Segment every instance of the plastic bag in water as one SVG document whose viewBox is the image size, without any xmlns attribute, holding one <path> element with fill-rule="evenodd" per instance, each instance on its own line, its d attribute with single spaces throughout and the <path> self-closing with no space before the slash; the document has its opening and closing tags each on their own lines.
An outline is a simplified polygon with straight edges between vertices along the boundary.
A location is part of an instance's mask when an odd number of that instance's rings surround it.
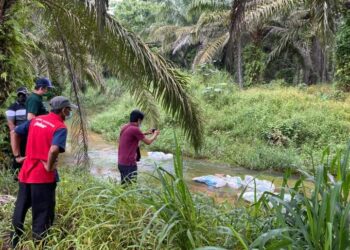
<svg viewBox="0 0 350 250">
<path fill-rule="evenodd" d="M 229 175 L 228 174 L 225 178 L 226 183 L 227 181 L 228 186 L 234 189 L 238 189 L 242 187 L 243 184 L 242 181 L 241 177 L 237 176 L 232 177 Z"/>
<path fill-rule="evenodd" d="M 217 176 L 212 175 L 208 175 L 206 176 L 196 177 L 192 179 L 194 181 L 207 184 L 209 186 L 213 187 L 218 188 L 222 187 L 226 185 L 226 181 L 224 179 Z"/>
<path fill-rule="evenodd" d="M 261 197 L 263 193 L 259 192 L 258 193 L 257 191 L 255 196 L 255 192 L 249 191 L 251 192 L 245 192 L 242 196 L 243 199 L 251 203 L 257 202 Z"/>
<path fill-rule="evenodd" d="M 252 176 L 248 175 L 246 175 L 245 178 L 242 183 L 243 187 L 247 187 L 247 191 L 252 191 L 256 190 L 258 192 L 274 192 L 275 188 L 275 186 L 272 182 L 265 180 L 261 180 L 257 179 Z"/>
<path fill-rule="evenodd" d="M 173 157 L 173 155 L 171 154 L 166 154 L 162 152 L 148 152 L 148 157 L 154 160 L 161 161 L 167 160 L 171 160 Z"/>
</svg>

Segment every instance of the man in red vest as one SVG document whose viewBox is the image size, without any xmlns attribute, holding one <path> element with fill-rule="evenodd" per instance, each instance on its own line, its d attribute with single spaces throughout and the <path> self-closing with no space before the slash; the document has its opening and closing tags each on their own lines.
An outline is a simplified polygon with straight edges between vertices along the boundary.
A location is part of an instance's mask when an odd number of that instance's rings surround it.
<svg viewBox="0 0 350 250">
<path fill-rule="evenodd" d="M 57 170 L 57 161 L 59 153 L 63 153 L 65 149 L 67 134 L 67 128 L 63 122 L 72 116 L 72 109 L 77 107 L 71 103 L 68 99 L 62 96 L 57 96 L 50 101 L 51 111 L 49 114 L 36 117 L 29 121 L 15 128 L 11 135 L 11 142 L 12 150 L 17 162 L 24 162 L 18 176 L 19 182 L 19 189 L 13 217 L 13 225 L 15 229 L 12 239 L 12 245 L 15 246 L 18 242 L 20 237 L 23 233 L 23 225 L 27 211 L 31 206 L 32 210 L 32 226 L 33 238 L 36 240 L 41 240 L 46 232 L 52 224 L 54 219 L 55 201 L 55 192 L 58 175 Z M 21 136 L 27 136 L 26 157 L 21 157 L 20 152 L 20 144 Z"/>
</svg>

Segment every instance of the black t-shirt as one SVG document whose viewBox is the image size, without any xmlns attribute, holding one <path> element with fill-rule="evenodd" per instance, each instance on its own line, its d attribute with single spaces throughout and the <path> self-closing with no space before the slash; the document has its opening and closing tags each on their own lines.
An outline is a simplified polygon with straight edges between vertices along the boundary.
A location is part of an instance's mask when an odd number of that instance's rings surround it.
<svg viewBox="0 0 350 250">
<path fill-rule="evenodd" d="M 26 109 L 26 107 L 24 103 L 15 102 L 7 109 L 6 114 L 7 120 L 13 121 L 15 126 L 17 126 L 23 123 L 27 120 Z"/>
</svg>

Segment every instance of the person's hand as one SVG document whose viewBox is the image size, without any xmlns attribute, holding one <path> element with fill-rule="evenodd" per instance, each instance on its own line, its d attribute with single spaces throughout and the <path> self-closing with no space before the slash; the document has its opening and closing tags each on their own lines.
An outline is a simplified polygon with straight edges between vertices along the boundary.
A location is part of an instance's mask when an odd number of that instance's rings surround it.
<svg viewBox="0 0 350 250">
<path fill-rule="evenodd" d="M 149 135 L 153 134 L 152 131 L 152 129 L 147 130 L 145 133 L 144 131 L 144 135 Z"/>
<path fill-rule="evenodd" d="M 160 133 L 160 130 L 156 130 L 153 132 L 157 137 Z"/>
<path fill-rule="evenodd" d="M 27 157 L 23 157 L 19 156 L 20 157 L 16 157 L 15 160 L 16 162 L 20 164 L 23 163 L 26 158 Z"/>
<path fill-rule="evenodd" d="M 41 160 L 42 164 L 43 164 L 46 171 L 48 172 L 53 171 L 53 170 L 57 168 L 57 161 L 54 163 L 53 168 L 54 169 L 50 170 L 48 165 L 47 161 L 45 161 Z"/>
</svg>

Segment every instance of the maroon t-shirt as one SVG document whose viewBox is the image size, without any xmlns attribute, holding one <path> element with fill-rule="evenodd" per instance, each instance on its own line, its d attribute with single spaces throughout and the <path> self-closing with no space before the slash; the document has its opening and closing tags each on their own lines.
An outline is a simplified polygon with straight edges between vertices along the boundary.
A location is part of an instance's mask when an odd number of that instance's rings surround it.
<svg viewBox="0 0 350 250">
<path fill-rule="evenodd" d="M 128 124 L 122 127 L 120 134 L 119 144 L 118 151 L 118 164 L 130 166 L 132 166 L 136 165 L 136 156 L 137 148 L 139 145 L 139 141 L 143 140 L 145 136 L 144 135 L 136 124 Z"/>
</svg>

